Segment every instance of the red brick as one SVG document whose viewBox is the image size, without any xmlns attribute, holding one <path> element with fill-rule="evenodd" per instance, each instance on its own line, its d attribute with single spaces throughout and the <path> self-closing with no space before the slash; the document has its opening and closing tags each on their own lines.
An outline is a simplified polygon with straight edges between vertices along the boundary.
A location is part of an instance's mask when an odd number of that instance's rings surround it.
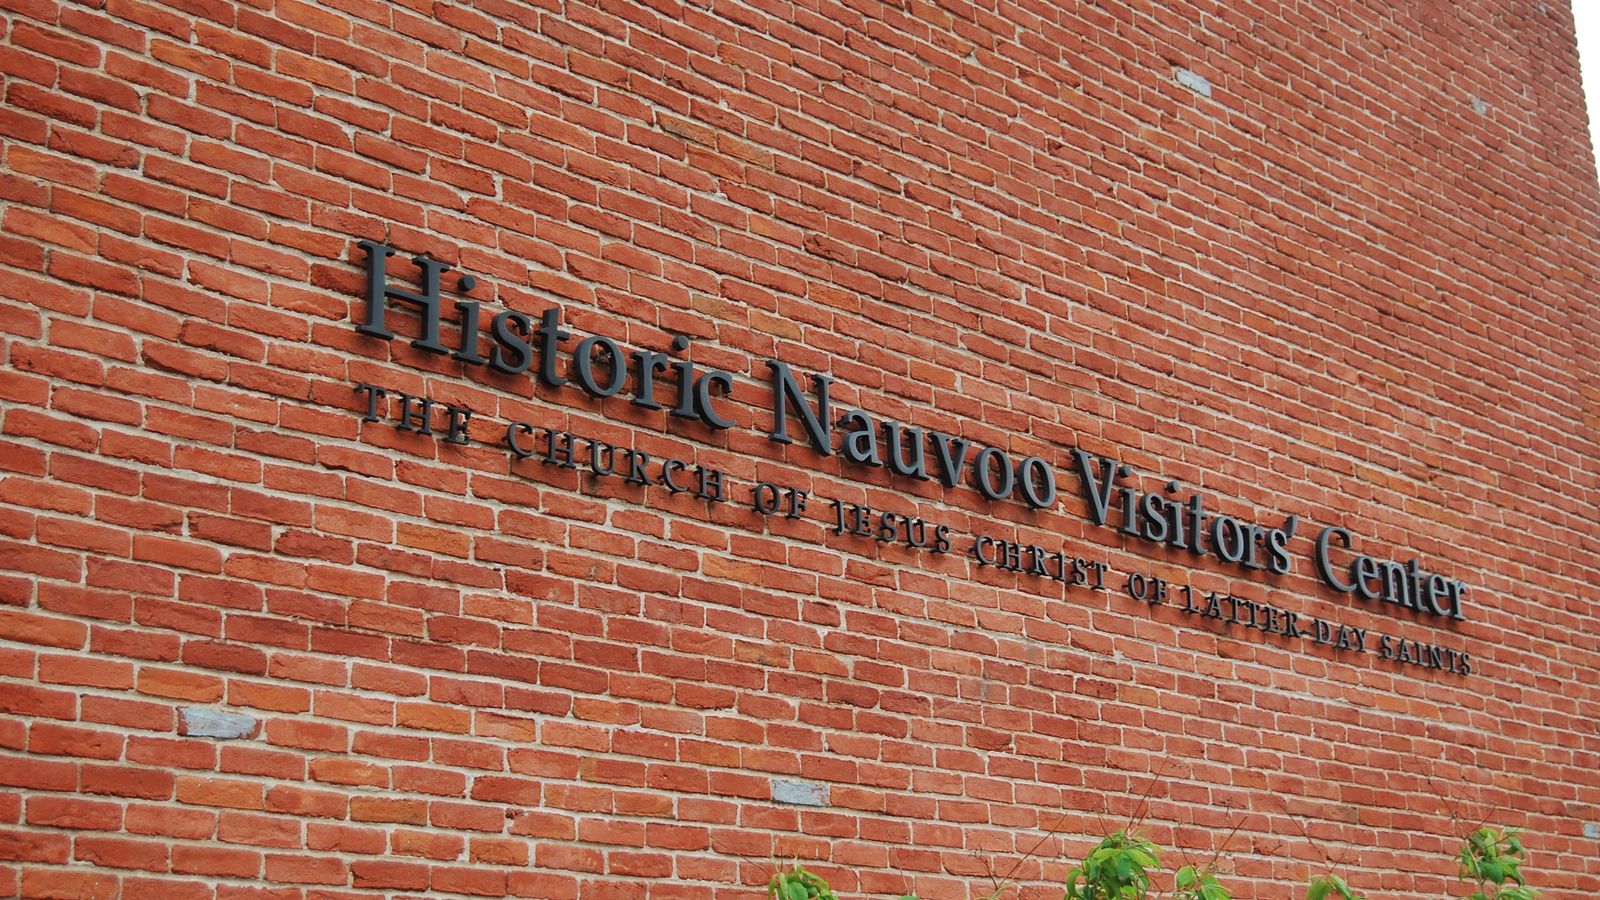
<svg viewBox="0 0 1600 900">
<path fill-rule="evenodd" d="M 83 647 L 87 639 L 88 629 L 81 623 L 34 614 L 0 609 L 0 637 L 10 640 L 37 645 L 74 649 Z"/>
<path fill-rule="evenodd" d="M 180 671 L 145 667 L 139 671 L 137 678 L 137 689 L 140 693 L 204 703 L 213 703 L 222 698 L 222 680 L 216 677 Z"/>
<path fill-rule="evenodd" d="M 428 887 L 428 868 L 421 865 L 398 862 L 376 861 L 357 861 L 350 865 L 352 885 L 358 888 L 369 888 L 411 890 L 422 890 Z"/>
<path fill-rule="evenodd" d="M 118 878 L 112 875 L 60 870 L 28 869 L 23 872 L 20 896 L 26 898 L 39 898 L 43 900 L 115 900 L 121 893 Z"/>
<path fill-rule="evenodd" d="M 327 818 L 343 818 L 348 810 L 349 799 L 344 793 L 331 791 L 301 789 L 288 786 L 276 786 L 268 789 L 266 796 L 266 808 L 271 811 L 289 813 L 304 816 Z"/>
<path fill-rule="evenodd" d="M 64 864 L 68 858 L 70 840 L 68 836 L 60 833 L 26 831 L 0 828 L 0 854 L 8 861 Z"/>
<path fill-rule="evenodd" d="M 122 807 L 113 803 L 58 797 L 39 796 L 31 798 L 28 803 L 26 820 L 29 825 L 56 827 L 77 830 L 119 830 L 122 823 Z"/>
<path fill-rule="evenodd" d="M 160 879 L 129 875 L 124 878 L 124 896 L 157 896 L 174 900 L 209 900 L 214 896 L 212 886 L 183 879 L 164 878 Z M 223 892 L 229 888 L 222 888 Z"/>
<path fill-rule="evenodd" d="M 1447 17 L 1372 2 L 1289 6 L 697 4 L 664 16 L 647 5 L 362 4 L 15 0 L 5 20 L 0 171 L 0 588 L 0 896 L 329 900 L 403 893 L 558 898 L 732 896 L 765 882 L 764 858 L 803 858 L 850 895 L 957 895 L 1055 829 L 1060 837 L 1018 869 L 1020 897 L 1057 891 L 1068 859 L 1142 804 L 1153 838 L 1201 855 L 1242 818 L 1224 865 L 1245 897 L 1289 894 L 1329 844 L 1364 894 L 1443 895 L 1457 826 L 1494 808 L 1526 831 L 1547 895 L 1597 897 L 1600 884 L 1564 813 L 1597 805 L 1582 738 L 1592 713 L 1594 584 L 1596 186 L 1566 5 L 1453 4 Z M 484 348 L 495 311 L 562 309 L 562 373 L 582 336 L 733 374 L 728 428 L 419 350 L 415 309 L 390 300 L 391 342 L 355 330 L 365 307 L 362 238 L 390 242 L 389 283 L 416 287 L 415 254 L 445 259 L 443 341 L 458 342 L 457 300 L 479 301 Z M 1047 461 L 1061 494 L 1049 510 L 1005 500 L 772 441 L 768 359 L 832 379 L 832 419 L 851 409 Z M 1276 576 L 1172 547 L 1090 522 L 1073 449 L 1128 465 L 1122 484 L 1267 527 L 1300 515 L 1290 572 Z M 1128 596 L 1133 572 L 1473 653 L 1474 675 L 1449 674 L 1216 621 Z M 1357 552 L 1427 565 L 1469 585 L 1467 622 L 1443 622 L 1341 595 L 1312 572 L 1311 543 L 1324 525 L 1349 527 Z M 507 456 L 501 436 L 518 420 L 728 472 L 728 503 Z M 355 380 L 474 409 L 467 446 L 361 419 Z M 1061 549 L 1110 566 L 1104 590 L 1006 570 L 973 556 L 977 535 Z M 836 532 L 832 499 L 949 526 L 950 552 Z M 236 740 L 180 735 L 179 707 L 228 704 L 261 719 L 260 731 Z M 810 492 L 805 516 L 757 515 L 750 488 L 763 479 Z M 827 786 L 826 809 L 775 803 L 774 778 Z M 670 404 L 678 375 L 665 371 L 655 393 Z"/>
<path fill-rule="evenodd" d="M 124 838 L 83 836 L 74 842 L 74 858 L 102 868 L 131 869 L 155 872 L 166 872 L 169 865 L 169 848 L 165 843 L 143 840 L 128 840 Z"/>
<path fill-rule="evenodd" d="M 177 779 L 177 796 L 180 802 L 197 805 L 242 809 L 262 809 L 263 786 L 259 784 L 240 780 L 204 778 L 182 776 Z"/>
<path fill-rule="evenodd" d="M 266 877 L 269 882 L 299 884 L 345 885 L 349 877 L 349 866 L 344 861 L 334 857 L 280 856 L 269 854 L 266 858 Z"/>
<path fill-rule="evenodd" d="M 189 840 L 203 840 L 215 835 L 218 814 L 205 810 L 129 804 L 126 815 L 126 829 L 130 834 L 158 835 Z"/>
<path fill-rule="evenodd" d="M 28 749 L 31 753 L 47 755 L 67 755 L 103 759 L 115 759 L 121 756 L 124 740 L 119 734 L 37 721 L 29 729 Z"/>
<path fill-rule="evenodd" d="M 132 664 L 122 661 L 59 656 L 55 654 L 40 654 L 38 678 L 42 682 L 125 690 L 131 688 L 134 682 L 134 669 Z"/>
<path fill-rule="evenodd" d="M 177 845 L 173 848 L 171 865 L 173 873 L 246 878 L 258 877 L 262 867 L 262 856 L 258 852 L 217 847 Z"/>
<path fill-rule="evenodd" d="M 273 816 L 254 815 L 245 813 L 223 812 L 219 818 L 217 838 L 227 843 L 293 849 L 302 844 L 302 826 L 298 820 Z"/>
<path fill-rule="evenodd" d="M 145 764 L 164 764 L 170 767 L 189 769 L 212 769 L 216 767 L 217 750 L 212 742 L 200 740 L 175 740 L 135 735 L 128 739 L 126 757 L 128 761 Z"/>
<path fill-rule="evenodd" d="M 122 764 L 112 765 L 84 765 L 81 771 L 80 788 L 84 793 L 158 800 L 170 799 L 173 795 L 175 779 L 170 773 L 162 770 L 132 767 Z"/>
</svg>

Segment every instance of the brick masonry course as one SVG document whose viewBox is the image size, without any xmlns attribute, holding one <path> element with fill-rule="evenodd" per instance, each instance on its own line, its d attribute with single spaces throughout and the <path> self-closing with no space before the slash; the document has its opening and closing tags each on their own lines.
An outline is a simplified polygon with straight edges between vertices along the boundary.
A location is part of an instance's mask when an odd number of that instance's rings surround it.
<svg viewBox="0 0 1600 900">
<path fill-rule="evenodd" d="M 1533 881 L 1553 900 L 1600 896 L 1600 538 L 1597 190 L 1567 3 L 1299 4 L 676 2 L 277 3 L 9 0 L 0 17 L 0 898 L 756 898 L 774 862 L 800 859 L 851 895 L 965 898 L 1014 865 L 1023 898 L 1055 897 L 1070 860 L 1140 809 L 1152 839 L 1202 860 L 1222 843 L 1238 898 L 1282 898 L 1332 860 L 1374 900 L 1452 897 L 1458 836 L 1482 819 L 1526 827 Z M 363 333 L 366 240 L 396 247 L 389 284 L 418 290 L 417 254 L 449 263 L 444 300 L 537 316 L 557 305 L 569 330 L 730 373 L 729 428 L 416 349 L 417 316 L 391 303 L 392 342 Z M 1046 461 L 1062 491 L 1045 510 L 772 442 L 768 359 L 832 378 L 834 407 Z M 1137 490 L 1200 492 L 1213 512 L 1269 527 L 1299 515 L 1288 574 L 1253 572 L 1094 526 L 1072 465 L 1074 448 L 1129 465 Z M 1420 565 L 1467 586 L 1465 621 L 1435 619 L 1330 590 L 1309 562 L 1315 528 L 1344 526 L 1361 554 Z M 728 501 L 516 457 L 501 440 L 515 422 L 585 437 L 727 476 Z M 1471 655 L 1467 676 L 1243 624 L 1270 609 Z M 836 530 L 831 501 L 872 510 L 871 526 L 947 525 L 950 552 Z M 1130 573 L 1233 599 L 1226 620 L 1128 596 Z M 406 429 L 400 393 L 473 411 L 465 444 Z M 1022 554 L 1032 546 L 1104 567 L 1104 587 L 1031 573 Z M 809 493 L 804 515 L 758 515 L 747 491 L 762 480 Z M 979 534 L 1018 551 L 1018 566 L 984 565 L 970 551 Z M 356 383 L 388 390 L 372 422 Z"/>
</svg>

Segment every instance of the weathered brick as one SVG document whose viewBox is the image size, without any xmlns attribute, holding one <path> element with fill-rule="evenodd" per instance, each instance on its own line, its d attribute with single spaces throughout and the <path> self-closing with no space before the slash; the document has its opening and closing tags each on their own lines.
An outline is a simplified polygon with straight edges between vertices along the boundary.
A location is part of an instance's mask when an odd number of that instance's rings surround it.
<svg viewBox="0 0 1600 900">
<path fill-rule="evenodd" d="M 1161 843 L 1203 857 L 1239 822 L 1226 856 L 1244 897 L 1290 893 L 1329 847 L 1365 895 L 1441 896 L 1452 888 L 1454 823 L 1494 815 L 1524 827 L 1548 896 L 1600 895 L 1575 822 L 1600 805 L 1593 750 L 1597 362 L 1594 345 L 1600 191 L 1584 136 L 1569 4 L 1334 4 L 689 4 L 402 5 L 16 1 L 0 44 L 0 402 L 0 784 L 0 897 L 305 898 L 394 893 L 551 898 L 759 894 L 768 870 L 740 859 L 801 858 L 851 895 L 966 896 L 989 869 L 1018 862 L 1019 896 L 1058 894 L 1064 862 L 1131 814 Z M 1083 490 L 1075 448 L 1130 467 L 1116 483 L 1162 502 L 1204 497 L 1203 539 L 1222 516 L 1267 530 L 1299 515 L 1281 575 L 1120 529 L 1122 497 Z M 1465 622 L 1341 594 L 1313 571 L 1313 541 L 1330 524 L 1350 529 L 1350 553 L 1417 564 L 1467 585 Z M 1205 613 L 1209 593 L 1317 621 L 1472 654 L 1468 676 Z M 420 253 L 451 264 L 441 283 L 444 355 L 423 349 L 415 304 L 387 303 L 392 342 L 363 333 L 365 239 L 390 243 L 389 285 L 416 290 Z M 832 454 L 817 453 L 791 408 L 788 446 L 774 441 L 769 359 L 831 380 Z M 980 449 L 1044 460 L 1059 492 L 1043 509 L 979 492 Z M 472 301 L 485 356 L 501 309 L 531 316 L 528 370 L 509 373 L 462 360 L 460 313 Z M 546 428 L 650 455 L 646 484 L 600 474 L 583 438 L 570 468 L 540 461 Z M 465 445 L 397 426 L 401 392 L 472 409 Z M 588 336 L 619 347 L 624 387 L 602 399 L 578 386 L 571 353 Z M 731 374 L 703 397 L 732 427 L 711 427 L 680 394 L 679 366 Z M 538 316 L 558 304 L 561 387 L 540 376 Z M 839 451 L 853 408 L 874 416 L 871 466 Z M 807 492 L 805 510 L 756 512 L 758 481 Z M 953 487 L 941 482 L 933 431 L 969 442 Z M 1041 578 L 1033 546 L 1106 569 Z M 726 502 L 695 496 L 699 466 L 727 473 Z M 637 398 L 637 352 L 655 354 L 653 399 Z M 367 422 L 356 381 L 388 391 Z M 524 460 L 504 445 L 512 422 L 527 422 Z"/>
</svg>

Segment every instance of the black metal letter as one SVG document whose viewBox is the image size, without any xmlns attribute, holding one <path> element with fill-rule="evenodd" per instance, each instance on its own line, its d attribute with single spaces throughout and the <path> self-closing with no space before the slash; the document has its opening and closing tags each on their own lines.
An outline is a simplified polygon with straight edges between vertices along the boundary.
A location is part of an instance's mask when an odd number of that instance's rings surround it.
<svg viewBox="0 0 1600 900">
<path fill-rule="evenodd" d="M 421 336 L 411 343 L 418 348 L 441 354 L 450 352 L 439 340 L 440 328 L 440 274 L 451 268 L 448 264 L 425 256 L 414 257 L 414 263 L 423 270 L 422 293 L 388 287 L 386 275 L 387 258 L 397 251 L 381 243 L 363 240 L 357 243 L 367 254 L 367 313 L 365 321 L 356 326 L 357 332 L 392 340 L 395 334 L 385 326 L 385 301 L 390 298 L 417 306 L 421 317 Z"/>
<path fill-rule="evenodd" d="M 785 444 L 794 443 L 787 430 L 787 417 L 790 402 L 799 410 L 809 440 L 815 451 L 824 456 L 832 455 L 830 428 L 828 388 L 833 379 L 820 375 L 813 375 L 812 379 L 818 402 L 816 410 L 812 409 L 787 365 L 770 359 L 767 364 L 772 373 L 774 425 L 768 436 L 772 440 Z"/>
<path fill-rule="evenodd" d="M 1357 584 L 1340 581 L 1332 565 L 1329 554 L 1329 544 L 1336 536 L 1345 548 L 1351 547 L 1351 535 L 1347 530 L 1337 526 L 1327 526 L 1320 531 L 1315 541 L 1314 559 L 1318 574 L 1326 583 L 1342 593 L 1349 593 L 1357 589 Z"/>
</svg>

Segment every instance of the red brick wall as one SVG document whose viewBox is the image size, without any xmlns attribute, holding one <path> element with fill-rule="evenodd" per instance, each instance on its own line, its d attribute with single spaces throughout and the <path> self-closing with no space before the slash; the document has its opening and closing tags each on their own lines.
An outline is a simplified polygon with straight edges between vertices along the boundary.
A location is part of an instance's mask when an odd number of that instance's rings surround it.
<svg viewBox="0 0 1600 900">
<path fill-rule="evenodd" d="M 1452 889 L 1454 837 L 1483 818 L 1529 828 L 1534 881 L 1556 899 L 1600 895 L 1600 785 L 1595 314 L 1597 196 L 1566 3 L 1119 4 L 437 3 L 9 0 L 0 11 L 0 469 L 0 897 L 754 897 L 772 859 L 806 859 L 847 892 L 961 899 L 1016 863 L 1026 897 L 1057 897 L 1066 863 L 1148 797 L 1148 834 L 1202 859 L 1240 822 L 1226 853 L 1239 897 L 1282 898 L 1331 856 L 1370 898 L 1439 898 Z M 561 307 L 571 330 L 657 351 L 687 334 L 696 365 L 737 374 L 728 431 L 413 350 L 414 322 L 393 309 L 399 341 L 361 336 L 362 238 L 394 244 L 393 282 L 411 284 L 410 255 L 429 252 L 483 279 L 471 295 L 493 309 Z M 836 378 L 835 403 L 1049 460 L 1063 495 L 1050 511 L 895 477 L 771 441 L 766 359 Z M 1177 478 L 1219 512 L 1270 525 L 1300 514 L 1292 574 L 1272 577 L 1154 546 L 1089 523 L 1070 457 L 1074 446 L 1124 461 L 1142 490 Z M 1131 571 L 1471 653 L 1473 675 L 1431 671 L 1148 607 L 1121 589 Z M 726 470 L 736 495 L 723 505 L 511 458 L 496 438 L 518 419 Z M 1390 614 L 1325 587 L 1309 563 L 1311 536 L 1325 524 L 1349 528 L 1361 553 L 1422 564 L 1470 586 L 1467 622 Z M 466 405 L 476 413 L 466 448 L 359 420 L 358 381 Z M 978 566 L 965 552 L 975 534 L 1023 540 L 1110 564 L 1100 592 Z M 829 533 L 828 497 L 951 525 L 948 555 Z M 747 490 L 760 477 L 815 492 L 804 521 L 756 515 Z M 1179 67 L 1205 77 L 1211 97 L 1176 82 Z"/>
</svg>

